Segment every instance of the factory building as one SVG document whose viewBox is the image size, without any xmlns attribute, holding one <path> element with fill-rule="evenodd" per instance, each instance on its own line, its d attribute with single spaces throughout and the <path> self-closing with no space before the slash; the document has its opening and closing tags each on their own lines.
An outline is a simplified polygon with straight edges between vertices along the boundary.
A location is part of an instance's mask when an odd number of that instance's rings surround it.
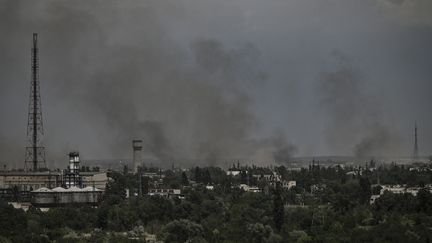
<svg viewBox="0 0 432 243">
<path fill-rule="evenodd" d="M 70 203 L 94 203 L 99 201 L 103 191 L 96 187 L 104 188 L 108 180 L 106 173 L 86 173 L 83 177 L 80 173 L 80 159 L 78 151 L 69 153 L 69 164 L 66 170 L 50 171 L 46 168 L 45 148 L 41 141 L 44 134 L 42 115 L 42 106 L 40 96 L 39 61 L 38 37 L 37 33 L 33 33 L 33 45 L 31 51 L 31 83 L 27 130 L 27 135 L 29 139 L 29 143 L 25 151 L 24 171 L 0 171 L 0 197 L 10 202 L 19 202 L 28 203 L 29 199 L 37 205 L 62 205 Z"/>
<path fill-rule="evenodd" d="M 69 154 L 69 165 L 67 169 L 63 171 L 45 171 L 41 172 L 25 171 L 0 171 L 0 189 L 15 189 L 19 191 L 32 191 L 43 187 L 48 188 L 53 188 L 61 186 L 66 188 L 75 187 L 83 187 L 92 186 L 104 190 L 108 181 L 107 172 L 79 172 L 79 165 L 80 161 L 78 152 L 73 152 Z"/>
<path fill-rule="evenodd" d="M 103 192 L 105 189 L 108 178 L 106 173 L 80 172 L 79 168 L 80 160 L 78 152 L 71 152 L 69 155 L 69 167 L 64 171 L 63 176 L 62 187 L 56 187 L 52 189 L 42 187 L 36 190 L 30 191 L 30 200 L 32 205 L 36 207 L 46 207 L 44 208 L 58 207 L 71 204 L 78 204 L 83 205 L 83 204 L 95 206 L 101 201 Z"/>
<path fill-rule="evenodd" d="M 148 194 L 148 195 L 153 196 L 159 196 L 163 197 L 172 198 L 181 196 L 181 190 L 179 189 L 164 189 L 159 188 L 155 189 L 149 189 Z"/>
<path fill-rule="evenodd" d="M 95 206 L 99 203 L 102 198 L 103 191 L 94 187 L 90 187 L 80 188 L 74 186 L 67 189 L 62 187 L 58 187 L 50 189 L 43 187 L 36 190 L 30 192 L 31 196 L 31 203 L 33 206 L 46 208 L 57 207 L 72 204 L 85 204 Z"/>
<path fill-rule="evenodd" d="M 106 172 L 81 172 L 80 175 L 82 179 L 82 187 L 89 187 L 89 186 L 97 188 L 103 190 L 105 190 L 107 182 L 109 181 L 109 179 Z"/>
<path fill-rule="evenodd" d="M 62 173 L 59 171 L 34 172 L 18 171 L 2 171 L 0 174 L 0 189 L 11 189 L 15 188 L 20 191 L 29 191 L 37 189 L 44 187 L 53 188 L 62 185 Z"/>
</svg>

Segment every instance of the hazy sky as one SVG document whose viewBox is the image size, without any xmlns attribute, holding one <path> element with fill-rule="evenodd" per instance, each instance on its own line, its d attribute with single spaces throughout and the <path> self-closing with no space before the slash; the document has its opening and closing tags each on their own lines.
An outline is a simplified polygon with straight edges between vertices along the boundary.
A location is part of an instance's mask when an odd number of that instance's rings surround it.
<svg viewBox="0 0 432 243">
<path fill-rule="evenodd" d="M 418 122 L 420 154 L 432 154 L 432 116 L 429 108 L 432 103 L 432 1 L 428 0 L 209 0 L 47 1 L 0 0 L 0 160 L 21 167 L 24 159 L 30 79 L 30 53 L 32 33 L 39 33 L 41 90 L 45 132 L 44 142 L 49 163 L 63 164 L 69 151 L 78 149 L 84 158 L 131 158 L 131 139 L 140 138 L 144 140 L 146 157 L 167 161 L 175 159 L 199 159 L 204 164 L 216 164 L 238 157 L 256 163 L 283 162 L 293 156 L 338 155 L 377 156 L 412 155 L 414 121 Z"/>
</svg>

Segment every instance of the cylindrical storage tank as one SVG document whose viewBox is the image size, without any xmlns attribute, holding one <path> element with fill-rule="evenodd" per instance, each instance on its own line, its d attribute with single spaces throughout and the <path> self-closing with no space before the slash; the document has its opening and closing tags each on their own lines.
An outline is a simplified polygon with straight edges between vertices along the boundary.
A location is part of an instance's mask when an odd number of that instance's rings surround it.
<svg viewBox="0 0 432 243">
<path fill-rule="evenodd" d="M 68 204 L 72 203 L 72 194 L 69 192 L 59 192 L 58 194 L 57 192 L 58 203 L 61 204 Z"/>
<path fill-rule="evenodd" d="M 87 202 L 86 193 L 84 192 L 74 192 L 72 193 L 73 195 L 73 203 L 85 203 Z"/>
<path fill-rule="evenodd" d="M 37 193 L 32 193 L 32 197 L 31 202 L 34 206 L 46 206 L 55 204 L 55 200 L 54 199 L 55 193 L 51 192 L 35 192 Z"/>
</svg>

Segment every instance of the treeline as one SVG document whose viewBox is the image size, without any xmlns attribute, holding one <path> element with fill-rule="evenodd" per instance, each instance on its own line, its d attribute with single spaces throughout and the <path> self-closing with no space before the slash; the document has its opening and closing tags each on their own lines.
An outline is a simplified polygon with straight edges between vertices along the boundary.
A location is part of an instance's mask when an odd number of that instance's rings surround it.
<svg viewBox="0 0 432 243">
<path fill-rule="evenodd" d="M 346 174 L 354 168 L 324 168 L 316 166 L 299 171 L 290 171 L 283 167 L 275 168 L 284 180 L 297 180 L 297 186 L 290 189 L 282 188 L 280 183 L 273 186 L 258 180 L 257 185 L 267 189 L 260 193 L 248 193 L 234 186 L 243 182 L 255 183 L 249 176 L 251 172 L 232 177 L 218 168 L 194 168 L 188 171 L 168 171 L 162 180 L 165 187 L 181 186 L 184 199 L 175 198 L 171 199 L 148 195 L 126 197 L 126 189 L 136 192 L 141 185 L 141 191 L 153 186 L 151 180 L 144 180 L 136 175 L 125 173 L 112 173 L 103 202 L 98 208 L 78 207 L 54 208 L 45 213 L 33 208 L 26 212 L 16 209 L 5 203 L 0 203 L 0 242 L 144 242 L 145 234 L 155 234 L 158 240 L 166 242 L 200 242 L 205 243 L 228 242 L 265 242 L 269 243 L 284 242 L 430 242 L 432 238 L 432 194 L 425 188 L 421 189 L 417 195 L 384 193 L 373 205 L 368 204 L 371 194 L 379 193 L 379 188 L 372 187 L 379 172 L 380 180 L 393 180 L 397 183 L 402 182 L 414 175 L 418 175 L 413 184 L 420 187 L 430 183 L 430 172 L 411 171 L 407 168 L 383 168 L 350 175 Z M 214 190 L 206 190 L 206 184 L 214 184 Z"/>
</svg>

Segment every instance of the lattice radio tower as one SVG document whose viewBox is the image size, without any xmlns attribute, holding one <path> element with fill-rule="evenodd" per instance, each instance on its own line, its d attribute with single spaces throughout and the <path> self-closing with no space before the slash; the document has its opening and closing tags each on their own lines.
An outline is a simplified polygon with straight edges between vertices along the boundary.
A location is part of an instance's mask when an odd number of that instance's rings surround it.
<svg viewBox="0 0 432 243">
<path fill-rule="evenodd" d="M 37 33 L 33 33 L 33 44 L 31 52 L 31 87 L 30 96 L 28 117 L 27 136 L 29 141 L 29 145 L 26 149 L 25 162 L 25 170 L 29 170 L 36 171 L 40 168 L 46 168 L 45 152 L 45 148 L 41 144 L 41 139 L 44 133 L 43 127 L 42 114 L 42 110 L 40 94 L 39 77 L 39 65 L 38 54 L 37 37 Z"/>
</svg>

